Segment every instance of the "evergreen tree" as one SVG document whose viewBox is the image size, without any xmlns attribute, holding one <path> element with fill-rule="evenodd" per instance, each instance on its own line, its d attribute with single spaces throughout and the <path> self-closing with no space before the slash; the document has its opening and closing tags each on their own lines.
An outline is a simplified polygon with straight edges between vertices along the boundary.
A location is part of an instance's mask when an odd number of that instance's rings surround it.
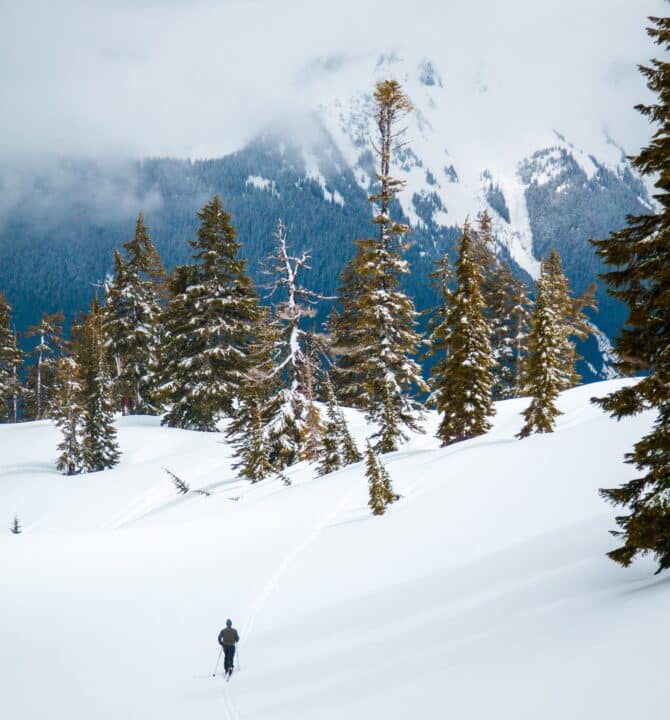
<svg viewBox="0 0 670 720">
<path fill-rule="evenodd" d="M 544 433 L 553 432 L 556 417 L 561 414 L 556 405 L 557 398 L 565 380 L 563 354 L 566 350 L 566 336 L 561 307 L 556 305 L 552 287 L 552 283 L 545 264 L 543 264 L 540 278 L 537 284 L 536 299 L 529 339 L 529 353 L 525 375 L 525 390 L 532 398 L 530 405 L 523 413 L 525 423 L 517 437 L 522 438 L 537 432 Z"/>
<path fill-rule="evenodd" d="M 58 360 L 56 368 L 55 387 L 55 394 L 50 410 L 51 416 L 55 423 L 61 430 L 63 437 L 58 447 L 60 454 L 56 463 L 57 469 L 64 474 L 72 475 L 81 471 L 83 467 L 83 408 L 81 404 L 81 394 L 82 390 L 77 363 L 72 357 L 63 357 Z"/>
<path fill-rule="evenodd" d="M 594 288 L 590 287 L 579 297 L 573 297 L 566 278 L 563 273 L 559 254 L 552 250 L 546 260 L 542 263 L 541 276 L 537 284 L 537 298 L 529 338 L 529 351 L 525 371 L 525 392 L 532 397 L 531 404 L 523 414 L 526 421 L 517 437 L 522 438 L 536 432 L 553 432 L 556 417 L 560 414 L 555 404 L 559 392 L 570 388 L 581 382 L 575 364 L 579 358 L 573 338 L 585 338 L 591 331 L 591 325 L 583 310 L 586 306 L 595 309 Z"/>
<path fill-rule="evenodd" d="M 466 221 L 460 240 L 458 256 L 455 268 L 456 287 L 448 299 L 449 303 L 446 317 L 436 321 L 431 338 L 433 353 L 444 352 L 444 357 L 435 367 L 433 373 L 433 392 L 430 399 L 443 416 L 437 435 L 444 445 L 471 438 L 484 433 L 490 428 L 489 419 L 495 412 L 492 402 L 492 389 L 493 379 L 491 369 L 493 362 L 490 340 L 490 330 L 484 318 L 481 289 L 482 275 L 475 258 L 474 245 L 469 225 Z"/>
<path fill-rule="evenodd" d="M 317 380 L 315 376 L 318 371 L 318 366 L 313 345 L 308 339 L 306 350 L 306 361 L 303 367 L 303 384 L 306 402 L 305 407 L 305 439 L 301 457 L 312 463 L 318 461 L 324 452 L 324 429 L 320 411 L 316 403 Z"/>
<path fill-rule="evenodd" d="M 40 323 L 35 326 L 31 326 L 26 334 L 28 338 L 37 337 L 37 343 L 30 355 L 34 360 L 24 384 L 24 403 L 23 409 L 24 417 L 28 419 L 41 420 L 47 416 L 56 390 L 56 373 L 57 363 L 64 346 L 63 333 L 64 316 L 60 311 L 50 315 L 43 312 Z"/>
<path fill-rule="evenodd" d="M 95 472 L 110 468 L 118 463 L 120 454 L 113 423 L 114 407 L 113 387 L 106 350 L 106 339 L 104 335 L 103 314 L 96 300 L 81 327 L 76 359 L 80 369 L 81 401 L 83 411 L 82 448 L 83 466 L 86 472 Z"/>
<path fill-rule="evenodd" d="M 368 440 L 366 448 L 366 476 L 368 480 L 369 492 L 369 500 L 368 504 L 374 515 L 380 515 L 384 514 L 387 506 L 398 500 L 400 496 L 393 491 L 390 476 L 388 472 L 379 459 L 372 445 Z"/>
<path fill-rule="evenodd" d="M 240 389 L 240 397 L 226 431 L 228 438 L 235 447 L 237 460 L 233 467 L 238 470 L 239 476 L 248 479 L 253 483 L 281 473 L 275 465 L 281 450 L 273 445 L 273 421 L 277 412 L 275 392 L 279 382 L 273 374 L 274 366 L 272 356 L 280 330 L 264 308 L 256 327 L 255 334 L 256 338 L 250 352 L 250 369 L 246 374 Z"/>
<path fill-rule="evenodd" d="M 391 219 L 391 205 L 405 183 L 390 175 L 392 153 L 399 148 L 399 138 L 403 133 L 396 126 L 413 107 L 396 81 L 385 81 L 378 84 L 375 91 L 375 122 L 378 133 L 378 144 L 375 148 L 380 163 L 376 178 L 380 190 L 369 197 L 374 209 L 373 223 L 378 227 L 378 239 L 358 240 L 356 254 L 342 273 L 341 312 L 330 322 L 334 333 L 334 349 L 339 355 L 336 374 L 338 388 L 344 401 L 365 409 L 369 420 L 379 425 L 377 446 L 385 451 L 397 449 L 399 442 L 407 438 L 405 428 L 419 430 L 420 406 L 411 393 L 428 390 L 418 365 L 412 358 L 418 349 L 420 338 L 416 331 L 417 315 L 413 302 L 400 290 L 400 277 L 410 271 L 401 254 L 405 247 L 403 239 L 410 227 Z"/>
<path fill-rule="evenodd" d="M 491 275 L 489 302 L 489 326 L 491 333 L 492 354 L 494 363 L 492 368 L 493 378 L 493 399 L 498 400 L 519 396 L 523 360 L 526 355 L 529 319 L 528 307 L 530 303 L 527 296 L 525 282 L 515 279 L 507 262 L 499 259 Z"/>
<path fill-rule="evenodd" d="M 563 391 L 577 385 L 582 381 L 575 364 L 582 358 L 577 352 L 575 339 L 585 339 L 593 330 L 584 311 L 585 306 L 595 310 L 597 306 L 594 297 L 595 285 L 591 285 L 580 297 L 573 297 L 567 279 L 563 273 L 560 255 L 556 250 L 552 250 L 543 264 L 544 273 L 546 277 L 546 291 L 549 295 L 549 303 L 553 308 L 557 325 L 556 330 L 560 337 L 562 362 L 558 388 Z"/>
<path fill-rule="evenodd" d="M 18 406 L 20 394 L 19 371 L 23 361 L 23 354 L 18 347 L 16 333 L 12 327 L 11 320 L 12 309 L 4 295 L 0 292 L 0 421 L 18 422 Z"/>
<path fill-rule="evenodd" d="M 637 106 L 657 126 L 650 141 L 632 161 L 635 169 L 655 183 L 657 211 L 629 217 L 627 226 L 604 240 L 595 241 L 600 257 L 615 268 L 601 276 L 609 285 L 609 293 L 629 306 L 628 320 L 616 342 L 620 371 L 630 374 L 641 371 L 646 374 L 636 382 L 596 401 L 617 419 L 637 414 L 646 409 L 653 409 L 656 414 L 652 429 L 625 456 L 626 462 L 635 465 L 639 475 L 618 488 L 605 489 L 600 492 L 609 501 L 630 511 L 616 519 L 620 530 L 613 533 L 623 544 L 608 554 L 610 558 L 626 567 L 638 556 L 652 555 L 658 563 L 658 573 L 670 566 L 670 351 L 670 142 L 670 62 L 654 59 L 649 67 L 640 67 L 650 89 L 658 96 L 655 103 Z M 670 18 L 652 17 L 648 34 L 667 52 L 670 48 Z"/>
<path fill-rule="evenodd" d="M 323 451 L 320 464 L 317 469 L 318 475 L 325 475 L 347 465 L 360 461 L 362 457 L 349 431 L 342 411 L 338 404 L 332 384 L 328 373 L 324 373 L 324 384 L 323 382 L 327 412 L 327 421 L 323 433 Z"/>
<path fill-rule="evenodd" d="M 161 296 L 164 292 L 166 273 L 140 213 L 137 219 L 134 239 L 123 245 L 125 258 L 117 251 L 114 256 L 115 273 L 108 289 L 104 311 L 105 331 L 108 341 L 108 349 L 114 361 L 115 371 L 114 386 L 121 410 L 124 414 L 157 414 L 160 410 L 157 395 L 158 352 L 160 337 Z"/>
<path fill-rule="evenodd" d="M 235 401 L 249 366 L 249 357 L 254 324 L 260 315 L 259 299 L 246 272 L 246 262 L 239 257 L 240 248 L 230 214 L 224 211 L 221 198 L 217 195 L 197 214 L 201 221 L 197 240 L 191 242 L 194 252 L 194 264 L 177 268 L 171 282 L 172 295 L 165 313 L 165 341 L 162 348 L 163 368 L 163 396 L 170 407 L 162 422 L 170 426 L 215 432 L 218 419 L 224 414 L 232 414 Z"/>
<path fill-rule="evenodd" d="M 526 285 L 523 281 L 514 279 L 510 295 L 512 303 L 510 314 L 511 343 L 512 349 L 511 361 L 512 389 L 510 397 L 518 398 L 522 395 L 524 383 L 524 370 L 528 353 L 528 347 L 532 304 L 528 296 Z"/>
</svg>

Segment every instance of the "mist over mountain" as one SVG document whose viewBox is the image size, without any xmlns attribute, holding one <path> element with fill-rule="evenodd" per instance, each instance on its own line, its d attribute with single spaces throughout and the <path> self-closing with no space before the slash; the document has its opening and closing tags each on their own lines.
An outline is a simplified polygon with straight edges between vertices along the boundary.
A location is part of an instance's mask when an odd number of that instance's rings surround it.
<svg viewBox="0 0 670 720">
<path fill-rule="evenodd" d="M 0 173 L 0 284 L 15 308 L 16 328 L 23 329 L 43 312 L 63 308 L 69 317 L 86 308 L 95 290 L 111 270 L 113 250 L 130 237 L 136 212 L 143 211 L 153 237 L 168 266 L 188 260 L 196 226 L 195 212 L 217 192 L 233 215 L 252 275 L 260 283 L 260 262 L 270 250 L 274 225 L 280 216 L 287 225 L 290 243 L 297 249 L 310 248 L 314 259 L 305 282 L 330 296 L 336 291 L 340 270 L 353 252 L 353 240 L 371 234 L 368 195 L 374 190 L 372 87 L 379 78 L 392 77 L 401 81 L 414 106 L 401 147 L 393 159 L 393 173 L 406 182 L 396 210 L 412 227 L 408 256 L 413 270 L 405 285 L 423 311 L 437 302 L 428 278 L 434 260 L 450 247 L 465 219 L 487 209 L 491 213 L 500 255 L 510 260 L 517 274 L 530 281 L 537 276 L 540 262 L 552 248 L 560 250 L 572 288 L 581 293 L 603 268 L 588 241 L 623 226 L 627 213 L 643 212 L 651 207 L 647 189 L 631 169 L 622 148 L 606 132 L 593 133 L 592 147 L 578 147 L 558 129 L 549 127 L 511 145 L 506 135 L 493 134 L 481 117 L 494 110 L 487 87 L 454 81 L 427 57 L 389 53 L 374 59 L 337 57 L 323 58 L 311 66 L 305 82 L 322 84 L 322 101 L 298 120 L 274 124 L 234 153 L 208 160 L 153 158 L 138 161 L 50 160 L 42 166 L 5 166 Z M 614 337 L 625 318 L 623 308 L 599 288 L 600 310 L 594 321 L 602 334 L 585 348 L 588 364 L 581 369 L 588 380 L 607 377 L 608 338 Z M 316 319 L 323 320 L 330 308 L 324 303 Z"/>
</svg>

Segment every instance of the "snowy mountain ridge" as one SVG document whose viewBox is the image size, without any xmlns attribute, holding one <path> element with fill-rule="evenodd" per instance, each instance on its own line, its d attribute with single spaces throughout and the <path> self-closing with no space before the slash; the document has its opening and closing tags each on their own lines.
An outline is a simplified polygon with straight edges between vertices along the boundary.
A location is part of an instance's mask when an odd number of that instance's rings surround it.
<svg viewBox="0 0 670 720">
<path fill-rule="evenodd" d="M 375 170 L 370 142 L 375 136 L 371 89 L 376 81 L 389 78 L 398 79 L 415 107 L 406 122 L 407 131 L 401 142 L 408 143 L 394 157 L 393 172 L 407 183 L 399 198 L 403 211 L 414 227 L 430 225 L 441 227 L 461 226 L 467 217 L 473 219 L 486 208 L 492 215 L 497 238 L 518 265 L 534 278 L 538 276 L 541 257 L 533 246 L 533 236 L 525 193 L 532 183 L 542 185 L 565 172 L 566 165 L 574 163 L 588 181 L 593 181 L 602 168 L 622 179 L 636 179 L 622 150 L 605 132 L 590 134 L 599 139 L 595 147 L 583 151 L 552 127 L 509 146 L 504 135 L 495 131 L 495 115 L 498 111 L 487 98 L 488 87 L 482 83 L 472 86 L 443 76 L 432 61 L 425 58 L 400 58 L 394 54 L 380 56 L 371 72 L 369 59 L 361 60 L 354 73 L 347 64 L 347 79 L 327 78 L 324 84 L 331 96 L 319 104 L 318 114 L 363 189 L 369 193 Z M 342 68 L 342 63 L 322 63 L 326 75 L 336 75 Z M 639 182 L 639 201 L 650 208 L 647 191 Z"/>
</svg>

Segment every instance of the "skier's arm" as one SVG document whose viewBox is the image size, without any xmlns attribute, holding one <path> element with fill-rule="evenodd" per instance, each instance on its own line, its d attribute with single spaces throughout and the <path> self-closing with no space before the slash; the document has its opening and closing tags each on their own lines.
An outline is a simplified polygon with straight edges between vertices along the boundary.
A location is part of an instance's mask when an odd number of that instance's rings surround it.
<svg viewBox="0 0 670 720">
<path fill-rule="evenodd" d="M 223 629 L 219 634 L 218 639 L 218 643 L 221 645 L 223 645 L 222 637 L 223 635 Z"/>
</svg>

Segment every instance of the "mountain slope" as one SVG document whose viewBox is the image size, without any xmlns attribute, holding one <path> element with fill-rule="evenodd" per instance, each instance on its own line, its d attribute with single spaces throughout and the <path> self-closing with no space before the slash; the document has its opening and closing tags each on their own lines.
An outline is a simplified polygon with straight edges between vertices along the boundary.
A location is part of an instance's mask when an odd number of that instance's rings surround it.
<svg viewBox="0 0 670 720">
<path fill-rule="evenodd" d="M 368 58 L 321 62 L 311 70 L 309 84 L 319 88 L 315 110 L 305 116 L 275 127 L 235 153 L 213 160 L 150 159 L 113 165 L 69 160 L 28 173 L 0 168 L 0 189 L 6 197 L 0 209 L 0 286 L 14 306 L 19 331 L 38 320 L 40 313 L 63 309 L 69 317 L 88 306 L 93 291 L 91 286 L 112 270 L 112 251 L 130 238 L 136 213 L 142 208 L 152 235 L 168 266 L 188 260 L 198 209 L 218 191 L 231 211 L 253 276 L 260 281 L 259 261 L 268 254 L 278 216 L 285 221 L 293 247 L 313 250 L 313 270 L 305 281 L 327 296 L 335 293 L 341 268 L 354 251 L 353 240 L 371 234 L 369 196 L 374 179 L 372 89 L 377 78 L 395 77 L 402 82 L 416 108 L 407 121 L 406 146 L 395 156 L 393 172 L 407 182 L 394 212 L 412 225 L 408 255 L 412 270 L 405 287 L 422 311 L 438 301 L 427 280 L 434 260 L 451 247 L 467 215 L 473 220 L 483 208 L 491 212 L 501 255 L 510 260 L 517 274 L 529 280 L 538 274 L 540 262 L 552 248 L 561 253 L 572 288 L 580 294 L 603 269 L 589 242 L 625 225 L 625 214 L 647 212 L 651 207 L 647 189 L 631 169 L 617 144 L 599 129 L 588 134 L 590 145 L 582 149 L 551 127 L 530 134 L 497 132 L 500 111 L 483 82 L 473 84 L 442 74 L 430 60 L 418 56 L 401 58 L 388 54 L 371 64 Z M 610 377 L 608 340 L 616 335 L 625 319 L 625 309 L 599 286 L 600 312 L 593 318 L 602 335 L 584 347 L 587 363 L 581 369 L 587 381 Z M 323 306 L 317 320 L 324 319 L 329 308 Z"/>
<path fill-rule="evenodd" d="M 363 468 L 358 465 L 319 479 L 304 463 L 290 470 L 291 488 L 274 481 L 252 486 L 233 478 L 229 451 L 221 436 L 160 428 L 151 417 L 118 420 L 124 456 L 118 469 L 67 479 L 52 469 L 57 433 L 46 422 L 0 427 L 0 501 L 7 527 L 16 512 L 27 529 L 22 535 L 0 534 L 2 628 L 2 715 L 23 720 L 105 718 L 352 718 L 385 717 L 534 718 L 655 717 L 664 710 L 664 661 L 670 634 L 665 619 L 669 588 L 666 578 L 653 578 L 651 563 L 643 562 L 624 572 L 605 557 L 615 513 L 599 499 L 596 489 L 628 479 L 635 470 L 621 463 L 622 453 L 650 426 L 650 414 L 615 423 L 587 401 L 625 381 L 569 390 L 560 399 L 562 414 L 556 434 L 515 441 L 524 401 L 499 402 L 494 429 L 484 437 L 441 450 L 432 436 L 437 419 L 430 415 L 427 432 L 384 459 L 402 499 L 381 519 L 369 515 Z M 211 677 L 217 653 L 216 634 L 229 615 L 241 631 L 241 666 L 229 685 Z M 178 496 L 161 468 L 166 466 L 212 496 Z M 367 432 L 358 414 L 348 415 L 359 440 Z"/>
</svg>

